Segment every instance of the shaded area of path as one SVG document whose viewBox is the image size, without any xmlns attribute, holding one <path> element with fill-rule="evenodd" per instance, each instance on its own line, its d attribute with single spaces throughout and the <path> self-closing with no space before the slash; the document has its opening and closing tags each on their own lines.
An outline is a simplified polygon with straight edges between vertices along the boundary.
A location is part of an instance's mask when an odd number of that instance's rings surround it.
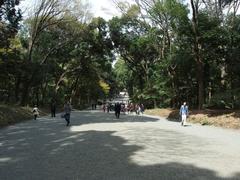
<svg viewBox="0 0 240 180">
<path fill-rule="evenodd" d="M 54 119 L 46 117 L 35 121 L 31 121 L 0 129 L 0 179 L 7 180 L 56 180 L 148 180 L 171 179 L 183 180 L 190 179 L 208 179 L 213 180 L 218 179 L 222 180 L 224 179 L 229 180 L 240 179 L 240 158 L 239 153 L 240 147 L 235 138 L 240 137 L 239 133 L 223 131 L 233 139 L 229 144 L 229 148 L 236 144 L 231 152 L 227 152 L 228 143 L 224 145 L 222 141 L 217 141 L 218 135 L 214 136 L 214 134 L 222 131 L 218 129 L 207 129 L 196 126 L 183 128 L 175 123 L 157 119 L 153 117 L 123 116 L 119 119 L 115 119 L 113 114 L 106 114 L 95 111 L 84 111 L 72 113 L 72 123 L 71 127 L 66 127 L 63 119 L 58 118 Z M 210 137 L 201 134 L 201 133 L 210 131 Z"/>
</svg>

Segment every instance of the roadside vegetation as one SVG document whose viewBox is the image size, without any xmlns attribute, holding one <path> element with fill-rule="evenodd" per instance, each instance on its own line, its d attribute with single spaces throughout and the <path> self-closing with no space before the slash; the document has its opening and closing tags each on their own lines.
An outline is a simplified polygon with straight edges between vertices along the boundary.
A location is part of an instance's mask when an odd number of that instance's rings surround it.
<svg viewBox="0 0 240 180">
<path fill-rule="evenodd" d="M 2 127 L 13 124 L 20 122 L 27 121 L 25 120 L 33 119 L 32 110 L 32 108 L 28 107 L 13 106 L 5 105 L 0 105 L 0 127 Z M 46 115 L 46 113 L 43 113 L 41 110 L 41 115 Z"/>
<path fill-rule="evenodd" d="M 190 111 L 190 114 L 187 120 L 187 122 L 196 123 L 203 125 L 209 125 L 221 127 L 225 128 L 240 129 L 240 111 L 238 110 L 212 110 L 208 109 L 206 110 L 196 110 Z M 146 110 L 145 114 L 152 115 L 163 117 L 164 117 L 171 121 L 176 121 L 180 122 L 179 115 L 179 110 L 169 109 L 152 109 L 150 110 Z"/>
<path fill-rule="evenodd" d="M 109 20 L 93 16 L 90 4 L 80 0 L 38 0 L 28 13 L 23 14 L 19 4 L 23 1 L 9 0 L 2 0 L 0 4 L 0 100 L 1 104 L 10 104 L 10 107 L 19 106 L 27 106 L 31 107 L 35 105 L 46 107 L 53 101 L 60 105 L 69 99 L 74 107 L 86 107 L 100 99 L 104 101 L 112 98 L 121 91 L 127 91 L 133 103 L 144 104 L 146 108 L 169 108 L 178 109 L 183 101 L 187 101 L 188 105 L 194 109 L 199 109 L 190 116 L 190 120 L 200 122 L 204 124 L 216 124 L 224 127 L 232 117 L 235 123 L 235 116 L 240 108 L 240 17 L 239 13 L 240 1 L 232 0 L 213 1 L 209 0 L 135 0 L 131 1 L 114 0 L 122 14 Z M 216 122 L 211 115 L 211 111 L 206 109 L 216 109 L 212 112 L 219 112 Z M 23 107 L 19 116 L 27 115 Z M 10 113 L 5 109 L 0 113 Z"/>
</svg>

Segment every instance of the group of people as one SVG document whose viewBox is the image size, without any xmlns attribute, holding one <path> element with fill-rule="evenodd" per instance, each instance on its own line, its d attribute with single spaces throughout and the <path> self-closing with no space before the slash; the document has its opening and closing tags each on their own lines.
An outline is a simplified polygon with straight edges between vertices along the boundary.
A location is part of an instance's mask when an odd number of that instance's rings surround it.
<svg viewBox="0 0 240 180">
<path fill-rule="evenodd" d="M 125 113 L 126 111 L 129 115 L 130 114 L 134 112 L 138 115 L 143 114 L 145 110 L 145 108 L 143 104 L 135 104 L 131 103 L 127 105 L 125 109 Z"/>
<path fill-rule="evenodd" d="M 114 107 L 115 114 L 116 118 L 119 118 L 121 112 L 127 113 L 129 114 L 135 112 L 138 116 L 141 112 L 143 115 L 143 113 L 145 109 L 143 104 L 135 104 L 131 103 L 127 105 L 117 102 Z M 189 114 L 188 106 L 187 105 L 185 101 L 181 106 L 179 112 L 179 113 L 181 120 L 181 125 L 184 126 L 186 125 L 186 121 Z M 64 113 L 60 116 L 65 119 L 67 123 L 66 126 L 69 126 L 70 122 L 70 116 L 72 109 L 72 107 L 69 101 L 68 101 L 64 104 L 63 111 L 64 109 Z M 52 117 L 56 117 L 56 102 L 54 101 L 52 101 L 51 106 L 51 115 Z M 39 110 L 37 107 L 37 105 L 35 105 L 32 111 L 33 112 L 34 120 L 36 120 L 39 115 Z M 110 105 L 108 102 L 107 106 L 105 103 L 103 106 L 103 110 L 105 113 L 105 111 L 109 112 L 110 110 Z"/>
<path fill-rule="evenodd" d="M 104 112 L 108 112 L 109 113 L 112 108 L 112 105 L 109 103 L 105 104 L 104 103 L 102 107 L 103 111 Z"/>
<path fill-rule="evenodd" d="M 138 115 L 143 114 L 145 109 L 143 104 L 136 104 L 130 103 L 126 105 L 127 104 L 117 102 L 113 107 L 113 105 L 109 103 L 105 104 L 102 105 L 102 108 L 103 112 L 108 112 L 108 113 L 112 110 L 116 111 L 115 112 L 116 118 L 119 118 L 121 112 L 122 112 L 126 114 L 130 114 L 135 112 Z"/>
<path fill-rule="evenodd" d="M 69 126 L 70 122 L 70 116 L 72 109 L 72 107 L 69 101 L 66 101 L 65 105 L 64 103 L 63 111 L 64 111 L 62 115 L 60 116 L 65 119 L 66 123 L 67 123 L 66 126 Z M 51 112 L 51 117 L 54 117 L 52 118 L 56 117 L 56 103 L 57 102 L 53 101 L 52 100 L 50 108 Z M 32 111 L 34 118 L 34 120 L 37 120 L 37 116 L 38 117 L 40 113 L 39 114 L 39 110 L 37 106 L 38 105 L 35 105 Z"/>
<path fill-rule="evenodd" d="M 128 105 L 122 104 L 118 102 L 117 102 L 114 107 L 115 114 L 116 118 L 119 118 L 120 114 L 120 112 L 122 112 L 130 114 L 134 112 L 138 115 L 141 113 L 143 114 L 145 109 L 143 104 L 137 104 L 129 103 Z M 180 108 L 179 112 L 181 124 L 183 126 L 187 125 L 186 124 L 187 118 L 189 114 L 189 112 L 188 107 L 186 102 L 183 102 L 183 103 Z M 103 108 L 104 113 L 105 111 L 109 112 L 110 106 L 109 104 L 105 105 L 104 103 Z"/>
</svg>

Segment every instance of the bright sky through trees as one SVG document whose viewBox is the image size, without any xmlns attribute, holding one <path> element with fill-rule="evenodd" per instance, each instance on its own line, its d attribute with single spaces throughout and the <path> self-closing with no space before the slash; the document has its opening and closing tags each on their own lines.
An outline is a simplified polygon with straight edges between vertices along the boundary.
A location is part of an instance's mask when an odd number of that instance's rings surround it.
<svg viewBox="0 0 240 180">
<path fill-rule="evenodd" d="M 91 4 L 92 8 L 92 13 L 93 13 L 95 17 L 102 17 L 107 20 L 111 19 L 113 16 L 118 15 L 119 15 L 119 12 L 115 6 L 114 2 L 111 0 L 85 0 L 82 2 L 89 2 Z M 27 12 L 29 8 L 30 7 L 31 7 L 34 1 L 35 0 L 24 0 L 21 2 L 21 6 L 24 12 Z"/>
</svg>

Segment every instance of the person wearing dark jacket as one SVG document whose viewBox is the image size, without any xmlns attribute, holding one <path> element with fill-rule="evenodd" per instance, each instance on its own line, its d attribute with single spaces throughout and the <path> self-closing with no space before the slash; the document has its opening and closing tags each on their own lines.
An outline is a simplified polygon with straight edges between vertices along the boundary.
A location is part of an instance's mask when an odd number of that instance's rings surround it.
<svg viewBox="0 0 240 180">
<path fill-rule="evenodd" d="M 66 126 L 69 126 L 70 122 L 70 116 L 72 109 L 72 105 L 71 107 L 70 102 L 66 102 L 64 105 L 64 109 L 65 115 L 64 116 L 67 123 Z"/>
<path fill-rule="evenodd" d="M 56 117 L 56 103 L 57 102 L 53 101 L 51 103 L 51 117 Z"/>
<path fill-rule="evenodd" d="M 119 118 L 120 117 L 121 105 L 119 102 L 115 104 L 115 114 L 116 118 Z"/>
</svg>

